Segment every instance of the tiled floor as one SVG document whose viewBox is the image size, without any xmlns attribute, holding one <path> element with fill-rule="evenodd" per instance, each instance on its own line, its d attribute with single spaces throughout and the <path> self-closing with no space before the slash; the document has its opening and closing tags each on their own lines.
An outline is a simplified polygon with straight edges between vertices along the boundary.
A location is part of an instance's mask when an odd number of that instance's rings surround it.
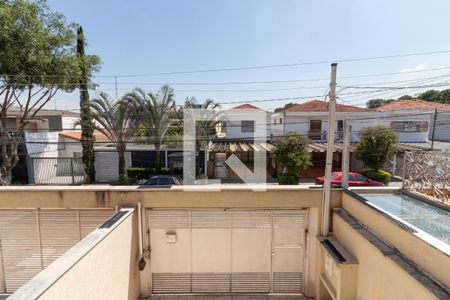
<svg viewBox="0 0 450 300">
<path fill-rule="evenodd" d="M 196 295 L 198 296 L 190 295 L 166 295 L 162 296 L 153 296 L 149 298 L 144 298 L 150 300 L 302 300 L 313 299 L 311 298 L 306 298 L 302 296 L 298 295 Z"/>
</svg>

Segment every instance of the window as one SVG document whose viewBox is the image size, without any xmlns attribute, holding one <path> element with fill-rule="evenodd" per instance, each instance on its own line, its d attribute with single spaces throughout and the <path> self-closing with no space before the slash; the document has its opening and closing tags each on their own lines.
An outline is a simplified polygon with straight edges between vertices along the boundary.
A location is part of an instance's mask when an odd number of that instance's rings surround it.
<svg viewBox="0 0 450 300">
<path fill-rule="evenodd" d="M 398 132 L 424 132 L 428 131 L 428 121 L 391 121 L 390 126 L 391 124 L 391 128 Z"/>
<path fill-rule="evenodd" d="M 252 120 L 243 120 L 245 121 L 241 121 L 241 132 L 254 132 L 255 130 L 254 125 L 254 121 Z"/>
<path fill-rule="evenodd" d="M 281 117 L 279 120 L 280 125 L 281 124 L 283 123 L 283 119 Z"/>
<path fill-rule="evenodd" d="M 313 140 L 321 140 L 322 138 L 321 134 L 322 128 L 322 121 L 320 120 L 310 120 L 309 131 L 309 138 Z"/>
<path fill-rule="evenodd" d="M 364 182 L 368 181 L 367 180 L 367 178 L 365 176 L 358 174 L 356 175 L 355 176 L 355 181 Z"/>
</svg>

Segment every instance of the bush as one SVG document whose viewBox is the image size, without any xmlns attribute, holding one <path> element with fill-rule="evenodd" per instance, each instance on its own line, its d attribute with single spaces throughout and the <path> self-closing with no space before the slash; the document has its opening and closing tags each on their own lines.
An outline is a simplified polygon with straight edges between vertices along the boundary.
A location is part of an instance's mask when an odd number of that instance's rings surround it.
<svg viewBox="0 0 450 300">
<path fill-rule="evenodd" d="M 299 183 L 299 176 L 295 174 L 278 174 L 277 177 L 279 185 L 298 185 Z"/>
<path fill-rule="evenodd" d="M 154 168 L 136 167 L 129 167 L 127 170 L 127 172 L 128 176 L 131 180 L 136 181 L 143 179 L 148 179 L 154 175 L 155 174 L 155 170 Z"/>
<path fill-rule="evenodd" d="M 371 179 L 385 184 L 386 185 L 388 185 L 392 177 L 391 173 L 381 170 L 367 169 L 363 169 L 360 173 Z"/>
<path fill-rule="evenodd" d="M 158 175 L 170 175 L 170 169 L 168 168 L 162 168 L 160 174 Z"/>
</svg>

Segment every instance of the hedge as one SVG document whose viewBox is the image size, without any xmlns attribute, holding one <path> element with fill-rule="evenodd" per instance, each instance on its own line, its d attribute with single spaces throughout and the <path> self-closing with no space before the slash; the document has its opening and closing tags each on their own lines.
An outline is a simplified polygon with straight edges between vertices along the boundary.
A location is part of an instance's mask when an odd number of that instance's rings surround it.
<svg viewBox="0 0 450 300">
<path fill-rule="evenodd" d="M 299 183 L 299 176 L 295 174 L 278 174 L 277 177 L 279 185 L 298 185 Z"/>
<path fill-rule="evenodd" d="M 376 170 L 366 168 L 368 169 L 365 169 L 361 170 L 361 174 L 362 174 L 371 179 L 385 184 L 386 185 L 388 185 L 392 177 L 391 173 L 381 170 L 376 171 Z"/>
<path fill-rule="evenodd" d="M 136 167 L 129 167 L 127 170 L 128 177 L 133 179 L 135 180 L 148 179 L 155 175 L 155 170 L 154 168 Z"/>
</svg>

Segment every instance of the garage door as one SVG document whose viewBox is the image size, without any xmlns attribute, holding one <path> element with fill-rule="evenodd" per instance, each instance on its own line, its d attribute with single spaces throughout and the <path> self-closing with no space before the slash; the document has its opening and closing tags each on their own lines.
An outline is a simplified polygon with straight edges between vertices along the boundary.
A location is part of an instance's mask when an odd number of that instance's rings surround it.
<svg viewBox="0 0 450 300">
<path fill-rule="evenodd" d="M 303 293 L 304 246 L 306 210 L 149 210 L 147 214 L 150 234 L 151 262 L 151 285 L 153 294 L 178 293 Z"/>
</svg>

